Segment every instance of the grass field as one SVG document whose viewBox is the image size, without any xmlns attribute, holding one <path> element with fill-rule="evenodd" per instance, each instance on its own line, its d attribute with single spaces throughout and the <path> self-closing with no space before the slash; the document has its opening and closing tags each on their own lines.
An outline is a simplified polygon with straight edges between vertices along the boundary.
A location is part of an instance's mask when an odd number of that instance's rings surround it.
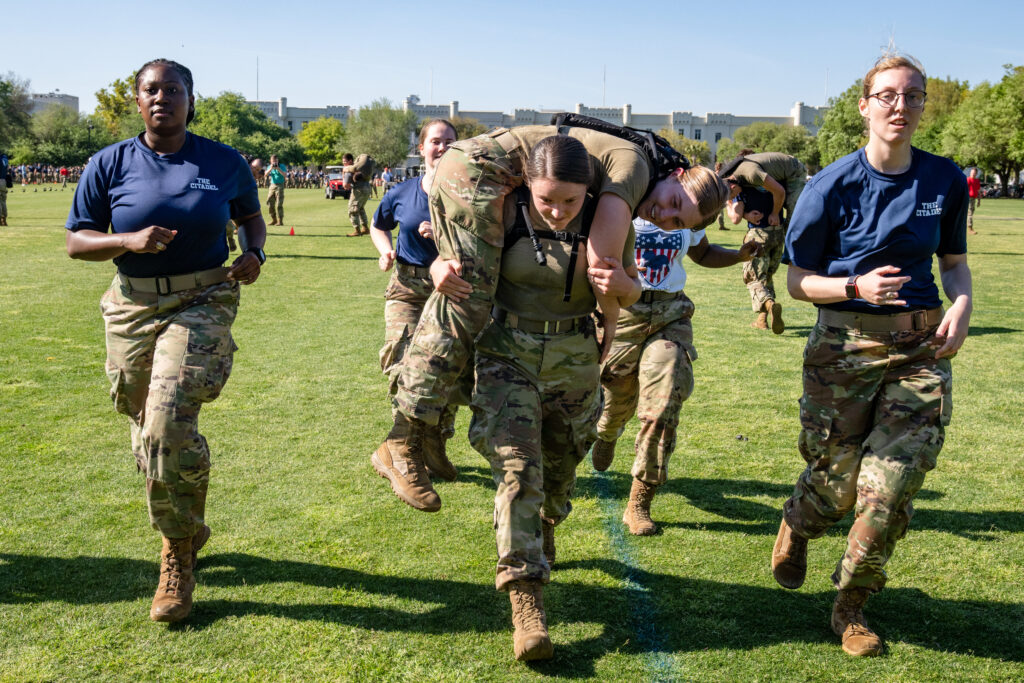
<svg viewBox="0 0 1024 683">
<path fill-rule="evenodd" d="M 801 354 L 815 311 L 780 292 L 788 331 L 780 337 L 756 331 L 739 270 L 690 268 L 689 295 L 695 302 L 696 390 L 684 408 L 670 479 L 653 503 L 661 534 L 643 539 L 625 535 L 619 518 L 629 486 L 631 423 L 611 470 L 600 474 L 581 464 L 574 513 L 558 531 L 558 562 L 545 596 L 556 655 L 552 662 L 527 667 L 512 660 L 509 600 L 494 590 L 493 486 L 486 463 L 465 441 L 468 412 L 462 410 L 450 454 L 460 470 L 459 482 L 437 484 L 445 506 L 436 514 L 420 514 L 398 501 L 372 469 L 368 458 L 391 424 L 377 353 L 383 338 L 384 283 L 369 238 L 349 239 L 345 201 L 326 201 L 320 191 L 288 191 L 285 226 L 271 229 L 263 277 L 244 293 L 234 332 L 240 350 L 225 394 L 203 410 L 201 425 L 215 460 L 207 517 L 214 535 L 201 556 L 195 610 L 189 621 L 169 628 L 149 621 L 148 610 L 158 573 L 159 535 L 147 526 L 142 481 L 129 454 L 127 425 L 108 400 L 99 299 L 114 273 L 113 265 L 71 261 L 62 250 L 70 192 L 14 192 L 8 196 L 11 225 L 0 233 L 0 680 L 624 680 L 1019 680 L 1024 678 L 1024 423 L 1024 315 L 1024 201 L 985 200 L 968 245 L 976 292 L 971 334 L 954 363 L 954 416 L 938 466 L 925 482 L 910 531 L 889 563 L 890 586 L 868 603 L 867 617 L 889 644 L 885 657 L 857 661 L 843 654 L 827 624 L 833 591 L 828 577 L 844 546 L 849 520 L 810 546 L 808 581 L 799 592 L 776 587 L 768 563 L 782 504 L 803 464 L 796 450 Z M 709 230 L 710 240 L 736 247 L 744 233 Z"/>
</svg>

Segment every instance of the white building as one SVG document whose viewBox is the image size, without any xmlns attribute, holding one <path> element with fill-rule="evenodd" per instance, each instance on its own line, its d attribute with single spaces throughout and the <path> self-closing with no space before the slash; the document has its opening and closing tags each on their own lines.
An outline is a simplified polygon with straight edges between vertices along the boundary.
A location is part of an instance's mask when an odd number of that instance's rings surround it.
<svg viewBox="0 0 1024 683">
<path fill-rule="evenodd" d="M 741 116 L 728 113 L 707 113 L 701 117 L 686 110 L 660 114 L 648 113 L 634 113 L 630 104 L 619 107 L 588 107 L 581 103 L 576 104 L 573 111 L 610 122 L 655 131 L 668 127 L 688 138 L 706 141 L 714 155 L 719 139 L 733 137 L 737 129 L 762 121 L 786 125 L 803 125 L 812 135 L 816 133 L 827 107 L 811 107 L 796 101 L 788 116 Z M 432 118 L 452 118 L 456 116 L 475 119 L 488 129 L 500 126 L 509 128 L 522 125 L 549 124 L 552 114 L 567 110 L 562 109 L 550 110 L 516 109 L 510 114 L 498 111 L 460 110 L 458 100 L 445 105 L 420 104 L 417 96 L 406 97 L 402 104 L 403 111 L 413 111 L 420 121 Z M 286 97 L 276 101 L 250 101 L 273 121 L 293 133 L 298 132 L 304 124 L 324 116 L 330 116 L 346 122 L 353 109 L 348 106 L 329 106 L 325 108 L 304 108 L 288 107 Z"/>
<path fill-rule="evenodd" d="M 58 91 L 44 94 L 35 93 L 31 94 L 31 114 L 35 114 L 49 106 L 56 105 L 62 105 L 68 107 L 78 114 L 79 110 L 79 97 L 65 94 Z"/>
</svg>

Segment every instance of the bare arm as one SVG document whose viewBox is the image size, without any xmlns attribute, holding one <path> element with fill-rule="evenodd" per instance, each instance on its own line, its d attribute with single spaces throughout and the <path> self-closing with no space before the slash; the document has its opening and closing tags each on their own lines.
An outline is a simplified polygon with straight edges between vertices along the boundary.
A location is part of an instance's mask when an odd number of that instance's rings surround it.
<svg viewBox="0 0 1024 683">
<path fill-rule="evenodd" d="M 110 260 L 129 252 L 157 254 L 165 249 L 167 244 L 173 240 L 178 231 L 158 226 L 149 226 L 138 231 L 126 233 L 103 233 L 98 231 L 85 229 L 76 231 L 66 230 L 66 249 L 70 258 L 90 261 L 103 261 Z"/>
<path fill-rule="evenodd" d="M 952 303 L 946 312 L 936 332 L 937 337 L 945 339 L 944 345 L 936 351 L 936 359 L 955 354 L 962 345 L 968 334 L 969 320 L 973 309 L 972 278 L 967 262 L 966 254 L 947 255 L 939 257 L 939 270 L 944 292 Z"/>
<path fill-rule="evenodd" d="M 711 268 L 719 268 L 731 266 L 741 262 L 749 261 L 755 256 L 760 254 L 762 250 L 762 244 L 753 241 L 745 242 L 739 250 L 728 249 L 716 244 L 711 244 L 705 235 L 699 243 L 691 247 L 687 252 L 688 257 L 700 266 Z"/>
<path fill-rule="evenodd" d="M 379 253 L 378 265 L 381 271 L 388 271 L 392 266 L 396 257 L 396 252 L 393 246 L 390 231 L 381 230 L 373 224 L 370 229 L 371 240 Z"/>
<path fill-rule="evenodd" d="M 770 192 L 773 197 L 773 207 L 772 212 L 769 216 L 769 225 L 776 226 L 780 225 L 780 212 L 785 202 L 786 195 L 785 190 L 780 183 L 770 176 L 766 176 L 764 180 L 764 188 Z"/>
<path fill-rule="evenodd" d="M 847 278 L 822 276 L 814 272 L 790 264 L 787 276 L 787 284 L 790 295 L 795 299 L 821 304 L 834 303 L 848 300 L 845 290 Z M 859 277 L 856 283 L 860 298 L 873 304 L 883 305 L 906 306 L 906 301 L 898 297 L 900 287 L 911 279 L 909 276 L 898 276 L 900 269 L 894 266 L 881 266 Z M 893 291 L 897 298 L 889 299 L 887 295 Z"/>
</svg>

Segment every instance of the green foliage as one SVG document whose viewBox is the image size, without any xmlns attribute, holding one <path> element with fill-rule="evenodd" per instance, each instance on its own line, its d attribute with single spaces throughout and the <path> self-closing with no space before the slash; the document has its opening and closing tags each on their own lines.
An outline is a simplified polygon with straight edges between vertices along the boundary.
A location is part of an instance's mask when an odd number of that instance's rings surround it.
<svg viewBox="0 0 1024 683">
<path fill-rule="evenodd" d="M 943 79 L 929 77 L 927 84 L 927 102 L 919 125 L 912 140 L 914 146 L 934 154 L 942 155 L 942 133 L 951 116 L 963 100 L 969 90 L 968 83 L 949 78 Z"/>
<path fill-rule="evenodd" d="M 35 161 L 40 163 L 77 165 L 84 164 L 95 150 L 110 143 L 106 129 L 101 129 L 94 137 L 89 128 L 90 120 L 67 107 L 62 105 L 50 105 L 32 117 L 33 148 Z"/>
<path fill-rule="evenodd" d="M 0 78 L 0 150 L 10 150 L 17 139 L 27 134 L 29 130 L 31 103 L 28 90 L 29 86 L 28 81 L 23 80 L 11 72 Z"/>
<path fill-rule="evenodd" d="M 338 149 L 344 137 L 345 128 L 341 121 L 332 117 L 323 116 L 316 120 L 308 123 L 295 136 L 302 146 L 308 159 L 313 163 L 320 166 L 340 163 L 341 155 Z"/>
<path fill-rule="evenodd" d="M 0 230 L 0 492 L 0 679 L 7 681 L 269 681 L 745 681 L 1020 681 L 1024 668 L 1022 559 L 1024 555 L 1024 459 L 1019 457 L 1024 407 L 1024 335 L 1016 302 L 1024 299 L 1019 256 L 1024 238 L 1024 201 L 986 199 L 977 210 L 969 257 L 977 281 L 971 334 L 954 361 L 954 412 L 938 462 L 914 501 L 914 520 L 886 568 L 890 584 L 867 603 L 867 620 L 888 643 L 885 657 L 850 658 L 827 626 L 834 589 L 829 577 L 846 545 L 850 517 L 810 545 L 807 582 L 799 592 L 778 588 L 768 566 L 782 506 L 805 464 L 798 452 L 801 353 L 817 309 L 787 297 L 783 270 L 775 277 L 788 329 L 779 337 L 749 328 L 753 315 L 739 267 L 706 269 L 688 262 L 687 294 L 694 301 L 695 389 L 683 407 L 675 454 L 652 506 L 660 534 L 634 538 L 621 530 L 638 421 L 628 422 L 609 472 L 594 473 L 588 457 L 579 465 L 572 514 L 557 527 L 558 559 L 544 594 L 556 659 L 530 666 L 513 661 L 509 598 L 494 590 L 493 484 L 490 467 L 465 438 L 471 411 L 460 408 L 455 437 L 446 444 L 460 480 L 436 483 L 445 506 L 436 514 L 419 513 L 397 500 L 367 461 L 391 424 L 387 385 L 376 356 L 384 338 L 383 295 L 390 273 L 381 273 L 370 240 L 350 238 L 343 202 L 325 200 L 322 190 L 287 190 L 287 225 L 270 229 L 267 264 L 257 284 L 245 287 L 232 335 L 239 346 L 230 380 L 218 399 L 202 407 L 200 426 L 214 461 L 206 518 L 214 534 L 200 555 L 193 616 L 170 628 L 147 619 L 158 578 L 160 536 L 148 526 L 141 475 L 131 458 L 127 418 L 114 412 L 104 371 L 104 334 L 97 303 L 113 275 L 114 265 L 69 260 L 62 246 L 70 193 L 15 190 L 8 195 L 11 226 Z M 708 239 L 736 249 L 746 231 L 711 231 Z"/>
<path fill-rule="evenodd" d="M 96 92 L 95 96 L 98 102 L 95 113 L 103 123 L 114 140 L 121 140 L 136 136 L 144 130 L 144 125 L 135 98 L 134 85 L 135 71 L 130 76 L 124 79 L 116 79 L 109 86 Z"/>
<path fill-rule="evenodd" d="M 371 155 L 381 167 L 385 166 L 396 167 L 406 159 L 412 147 L 410 140 L 417 127 L 417 116 L 412 112 L 394 108 L 387 99 L 379 99 L 366 106 L 360 108 L 349 120 L 346 130 L 345 148 L 355 156 L 365 153 Z"/>
<path fill-rule="evenodd" d="M 944 154 L 953 158 L 961 165 L 976 165 L 999 174 L 1005 191 L 1008 182 L 1024 165 L 1024 67 L 1007 66 L 1003 79 L 994 86 L 985 81 L 972 90 L 949 118 L 941 136 L 941 147 Z"/>
<path fill-rule="evenodd" d="M 305 150 L 288 132 L 273 122 L 255 106 L 247 103 L 241 93 L 223 92 L 215 97 L 197 97 L 195 120 L 189 125 L 192 132 L 233 147 L 243 153 L 266 159 L 272 154 L 277 154 L 285 164 L 301 163 L 305 158 Z"/>
<path fill-rule="evenodd" d="M 685 155 L 692 164 L 697 165 L 708 165 L 711 160 L 711 153 L 709 145 L 706 141 L 700 140 L 700 141 L 685 137 L 669 127 L 664 127 L 657 134 L 666 139 L 673 148 Z"/>
<path fill-rule="evenodd" d="M 859 79 L 840 95 L 829 100 L 829 106 L 817 135 L 817 143 L 820 157 L 819 161 L 821 166 L 825 166 L 863 146 L 867 141 L 863 117 L 859 113 L 858 104 L 861 94 L 863 80 Z"/>
<path fill-rule="evenodd" d="M 469 117 L 455 116 L 450 120 L 456 130 L 456 136 L 458 140 L 468 139 L 487 132 L 487 128 L 475 118 Z"/>
<path fill-rule="evenodd" d="M 783 125 L 771 122 L 756 122 L 750 125 L 739 128 L 735 134 L 733 140 L 720 140 L 718 144 L 718 160 L 724 162 L 736 156 L 742 148 L 751 149 L 755 152 L 780 152 L 796 157 L 810 168 L 818 168 L 820 156 L 815 138 L 803 126 Z"/>
</svg>

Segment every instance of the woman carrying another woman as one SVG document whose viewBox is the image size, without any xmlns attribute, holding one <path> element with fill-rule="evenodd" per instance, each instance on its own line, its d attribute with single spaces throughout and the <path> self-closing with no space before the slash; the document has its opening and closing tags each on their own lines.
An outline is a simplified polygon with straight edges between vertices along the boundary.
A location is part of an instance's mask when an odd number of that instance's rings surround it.
<svg viewBox="0 0 1024 683">
<path fill-rule="evenodd" d="M 141 135 L 103 149 L 91 159 L 78 186 L 66 225 L 67 251 L 72 258 L 94 261 L 114 260 L 118 272 L 101 302 L 106 331 L 107 353 L 106 367 L 116 410 L 129 418 L 133 453 L 139 470 L 145 472 L 150 523 L 164 536 L 160 580 L 149 615 L 156 621 L 173 622 L 186 618 L 191 610 L 196 555 L 211 534 L 204 521 L 211 452 L 197 425 L 200 405 L 217 397 L 228 378 L 236 348 L 231 332 L 239 301 L 239 284 L 252 284 L 260 276 L 267 227 L 261 217 L 256 184 L 245 160 L 233 149 L 187 132 L 186 125 L 195 116 L 192 72 L 176 62 L 160 59 L 145 63 L 135 76 L 136 101 L 147 130 Z M 236 222 L 247 249 L 227 268 L 221 266 L 228 257 L 224 226 L 229 218 Z"/>
<path fill-rule="evenodd" d="M 855 514 L 846 549 L 830 579 L 838 590 L 830 623 L 850 655 L 876 655 L 883 642 L 867 625 L 862 610 L 869 595 L 883 589 L 887 578 L 883 567 L 908 528 L 913 511 L 912 499 L 937 461 L 951 413 L 951 359 L 966 339 L 972 307 L 972 284 L 966 256 L 967 191 L 964 176 L 951 161 L 911 147 L 911 138 L 920 121 L 926 98 L 924 68 L 910 57 L 883 56 L 865 76 L 858 109 L 869 127 L 868 145 L 828 166 L 811 180 L 797 207 L 787 239 L 789 294 L 818 306 L 818 320 L 809 337 L 804 354 L 799 450 L 807 464 L 783 510 L 783 518 L 772 556 L 773 575 L 784 588 L 798 589 L 805 579 L 807 540 L 818 538 L 853 509 Z M 937 255 L 942 286 L 952 305 L 944 313 L 932 269 L 932 255 Z"/>
<path fill-rule="evenodd" d="M 505 238 L 505 212 L 515 208 L 505 197 L 522 183 L 522 170 L 528 151 L 540 140 L 560 132 L 556 126 L 522 126 L 510 130 L 502 129 L 454 144 L 439 163 L 430 192 L 431 221 L 442 264 L 447 261 L 464 281 L 466 298 L 456 301 L 435 291 L 428 300 L 399 370 L 395 420 L 391 433 L 372 456 L 376 471 L 388 479 L 395 494 L 409 505 L 424 511 L 438 511 L 441 503 L 423 466 L 422 440 L 428 426 L 435 425 L 449 400 L 449 392 L 472 357 L 473 342 L 490 319 Z M 641 148 L 626 140 L 594 130 L 574 127 L 566 129 L 567 134 L 583 143 L 594 163 L 594 175 L 587 189 L 596 199 L 587 244 L 587 261 L 598 265 L 601 295 L 628 306 L 639 293 L 636 283 L 617 265 L 629 232 L 633 211 L 668 230 L 699 226 L 714 220 L 725 201 L 728 189 L 718 176 L 706 168 L 676 169 L 659 179 L 651 160 Z"/>
<path fill-rule="evenodd" d="M 748 211 L 744 204 L 756 197 L 755 193 L 762 191 L 769 194 L 772 202 L 765 225 L 749 228 L 744 241 L 756 241 L 762 245 L 762 255 L 746 264 L 743 269 L 743 280 L 749 291 L 754 312 L 760 314 L 752 327 L 760 327 L 765 317 L 775 335 L 784 332 L 784 324 L 774 288 L 773 277 L 779 266 L 784 251 L 785 231 L 806 181 L 806 168 L 797 158 L 783 153 L 751 153 L 745 149 L 737 158 L 726 164 L 721 173 L 730 185 L 730 199 L 734 200 L 730 207 L 729 214 L 733 224 L 738 224 L 742 215 Z"/>
<path fill-rule="evenodd" d="M 458 136 L 454 126 L 446 119 L 432 119 L 422 125 L 419 136 L 419 151 L 424 160 L 426 172 L 422 177 L 409 179 L 399 184 L 386 194 L 374 215 L 370 236 L 379 253 L 379 268 L 385 272 L 395 266 L 385 294 L 385 342 L 380 351 L 381 370 L 389 377 L 389 393 L 393 398 L 397 389 L 398 369 L 427 300 L 434 288 L 429 270 L 439 252 L 432 238 L 427 192 L 439 159 Z M 445 441 L 453 435 L 457 405 L 449 404 L 442 411 L 437 425 L 428 425 L 423 444 L 426 464 L 431 475 L 435 474 L 448 481 L 456 480 L 457 471 L 445 454 Z M 398 225 L 397 247 L 392 243 L 391 231 Z M 461 398 L 451 396 L 452 402 L 468 404 L 468 396 Z"/>
</svg>

